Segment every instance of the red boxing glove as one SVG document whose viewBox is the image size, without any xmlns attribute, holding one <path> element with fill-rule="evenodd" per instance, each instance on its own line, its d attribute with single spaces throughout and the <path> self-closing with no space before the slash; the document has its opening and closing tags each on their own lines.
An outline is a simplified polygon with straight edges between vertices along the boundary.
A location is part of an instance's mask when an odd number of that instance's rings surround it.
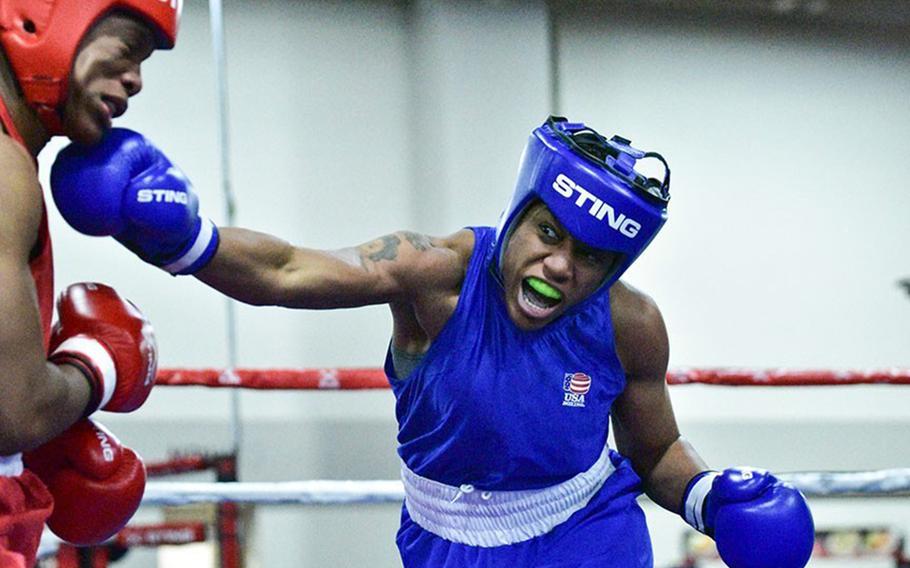
<svg viewBox="0 0 910 568">
<path fill-rule="evenodd" d="M 122 297 L 111 287 L 96 283 L 80 283 L 71 285 L 62 293 L 57 302 L 58 320 L 53 329 L 50 348 L 52 362 L 77 366 L 86 376 L 92 386 L 92 395 L 85 412 L 86 417 L 99 408 L 115 412 L 130 412 L 142 405 L 147 398 L 154 383 L 157 366 L 157 347 L 151 325 L 136 306 Z"/>
<path fill-rule="evenodd" d="M 105 428 L 89 419 L 83 419 L 49 442 L 23 455 L 25 465 L 43 481 L 54 498 L 54 511 L 46 522 L 50 529 L 61 539 L 80 546 L 99 544 L 117 533 L 129 520 L 138 508 L 144 491 L 146 479 L 145 466 L 137 454 L 124 446 Z"/>
</svg>

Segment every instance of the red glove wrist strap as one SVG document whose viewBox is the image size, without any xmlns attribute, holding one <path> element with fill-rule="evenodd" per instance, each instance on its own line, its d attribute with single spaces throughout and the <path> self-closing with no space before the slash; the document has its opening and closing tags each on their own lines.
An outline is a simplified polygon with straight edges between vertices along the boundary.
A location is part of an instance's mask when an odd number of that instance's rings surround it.
<svg viewBox="0 0 910 568">
<path fill-rule="evenodd" d="M 79 353 L 63 351 L 52 354 L 49 360 L 58 365 L 64 364 L 74 366 L 79 370 L 89 383 L 90 393 L 89 399 L 86 407 L 83 413 L 82 418 L 88 417 L 98 409 L 101 403 L 103 392 L 103 388 L 101 384 L 101 372 L 92 363 L 87 357 Z"/>
</svg>

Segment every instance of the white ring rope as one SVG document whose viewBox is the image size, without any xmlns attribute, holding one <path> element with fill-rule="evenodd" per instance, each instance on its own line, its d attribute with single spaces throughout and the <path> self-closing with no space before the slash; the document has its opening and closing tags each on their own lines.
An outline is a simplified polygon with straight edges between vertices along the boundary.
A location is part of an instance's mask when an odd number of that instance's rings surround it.
<svg viewBox="0 0 910 568">
<path fill-rule="evenodd" d="M 783 474 L 777 475 L 780 479 L 789 482 L 808 496 L 824 497 L 833 496 L 887 496 L 910 495 L 910 468 L 902 468 L 873 471 L 853 472 L 807 472 Z"/>
<path fill-rule="evenodd" d="M 258 504 L 299 504 L 308 505 L 402 503 L 405 493 L 399 480 L 348 481 L 330 480 L 309 480 L 284 482 L 233 482 L 211 483 L 183 482 L 149 482 L 142 502 L 147 505 L 178 505 L 228 502 Z M 910 468 L 862 472 L 815 472 L 779 474 L 780 479 L 791 483 L 809 497 L 854 496 L 910 496 Z"/>
<path fill-rule="evenodd" d="M 332 480 L 310 480 L 285 482 L 231 482 L 209 483 L 187 482 L 148 482 L 142 503 L 145 505 L 172 506 L 206 503 L 232 503 L 286 505 L 336 505 L 400 503 L 404 500 L 403 486 L 399 480 L 347 481 Z M 777 477 L 794 485 L 809 497 L 857 496 L 866 497 L 910 496 L 910 468 L 859 472 L 813 472 L 777 474 Z M 61 541 L 45 530 L 38 556 L 44 558 L 55 554 Z"/>
<path fill-rule="evenodd" d="M 283 482 L 220 482 L 208 483 L 186 482 L 148 482 L 142 503 L 152 505 L 182 505 L 198 503 L 217 503 L 222 502 L 274 504 L 362 504 L 402 502 L 404 495 L 403 486 L 399 480 L 361 481 L 310 480 Z"/>
</svg>

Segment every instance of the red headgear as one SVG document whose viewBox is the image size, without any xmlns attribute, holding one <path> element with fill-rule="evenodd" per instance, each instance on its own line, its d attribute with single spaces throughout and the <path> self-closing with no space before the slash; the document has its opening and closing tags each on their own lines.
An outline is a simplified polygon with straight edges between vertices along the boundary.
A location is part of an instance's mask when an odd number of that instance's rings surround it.
<svg viewBox="0 0 910 568">
<path fill-rule="evenodd" d="M 135 14 L 151 25 L 156 34 L 157 48 L 170 49 L 175 45 L 182 0 L 0 0 L 0 41 L 28 103 L 37 110 L 42 121 L 52 134 L 62 134 L 61 120 L 57 110 L 65 99 L 70 73 L 80 42 L 92 25 L 111 10 L 122 10 Z"/>
</svg>

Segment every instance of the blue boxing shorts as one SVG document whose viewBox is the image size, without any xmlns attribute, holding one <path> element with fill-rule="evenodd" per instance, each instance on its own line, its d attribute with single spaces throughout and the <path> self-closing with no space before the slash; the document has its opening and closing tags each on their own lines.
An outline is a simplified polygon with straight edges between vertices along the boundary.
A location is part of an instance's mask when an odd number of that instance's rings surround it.
<svg viewBox="0 0 910 568">
<path fill-rule="evenodd" d="M 478 507 L 482 512 L 470 512 L 471 504 L 486 500 L 494 503 L 497 495 L 467 487 L 471 494 L 464 497 L 458 509 L 453 509 L 465 488 L 450 487 L 456 497 L 433 502 L 426 491 L 415 493 L 405 468 L 403 472 L 407 496 L 396 541 L 405 568 L 653 568 L 653 558 L 650 539 L 644 515 L 636 500 L 641 491 L 641 481 L 628 460 L 614 451 L 605 452 L 607 476 L 593 495 L 566 519 L 539 535 L 539 521 L 563 505 L 552 501 L 553 492 L 544 495 L 545 500 L 506 519 L 490 506 Z M 471 544 L 472 536 L 462 537 L 459 527 L 475 524 L 478 517 L 493 541 Z M 572 500 L 579 491 L 571 487 L 560 500 L 564 503 Z M 529 500 L 514 501 L 522 508 Z M 511 543 L 495 545 L 496 538 Z M 458 518 L 468 510 L 469 519 Z"/>
</svg>

